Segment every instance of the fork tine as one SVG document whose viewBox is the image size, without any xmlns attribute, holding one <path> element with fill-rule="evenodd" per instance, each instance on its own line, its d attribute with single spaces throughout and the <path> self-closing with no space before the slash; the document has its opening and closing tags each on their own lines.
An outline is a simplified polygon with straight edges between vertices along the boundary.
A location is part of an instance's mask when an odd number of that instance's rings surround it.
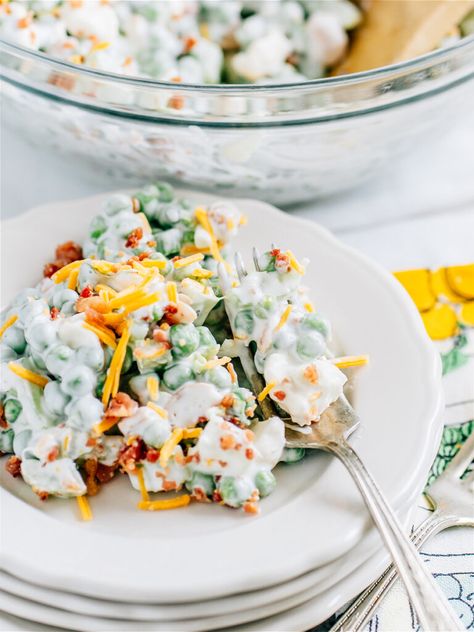
<svg viewBox="0 0 474 632">
<path fill-rule="evenodd" d="M 235 265 L 239 280 L 242 281 L 244 277 L 248 274 L 240 252 L 236 252 L 234 256 Z"/>
<path fill-rule="evenodd" d="M 474 458 L 474 431 L 467 439 L 453 458 L 448 466 L 446 467 L 445 472 L 459 477 L 463 474 Z"/>
<path fill-rule="evenodd" d="M 220 262 L 217 267 L 219 282 L 221 289 L 224 295 L 230 288 L 231 286 L 229 275 L 223 263 Z"/>
<path fill-rule="evenodd" d="M 260 254 L 257 248 L 255 246 L 252 251 L 254 265 L 257 272 L 261 271 L 259 262 L 260 256 Z"/>
</svg>

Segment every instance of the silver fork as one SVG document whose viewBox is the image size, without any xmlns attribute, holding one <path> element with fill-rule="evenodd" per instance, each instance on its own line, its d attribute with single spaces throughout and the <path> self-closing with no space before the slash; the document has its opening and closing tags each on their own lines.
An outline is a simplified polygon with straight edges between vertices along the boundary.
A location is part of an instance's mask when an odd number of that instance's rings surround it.
<svg viewBox="0 0 474 632">
<path fill-rule="evenodd" d="M 357 454 L 347 440 L 360 424 L 359 419 L 345 397 L 343 395 L 323 413 L 318 421 L 307 426 L 308 432 L 304 434 L 287 426 L 285 433 L 287 447 L 319 449 L 332 453 L 340 459 L 350 473 L 363 497 L 367 507 L 389 551 L 403 581 L 422 626 L 426 632 L 443 632 L 464 629 L 418 554 L 416 549 L 404 532 L 397 518 L 370 474 Z M 261 392 L 265 386 L 262 377 L 255 368 L 251 351 L 238 340 L 234 345 L 245 373 L 255 393 Z M 265 418 L 273 415 L 280 416 L 272 400 L 267 397 L 260 405 Z M 219 275 L 224 297 L 230 287 L 230 280 L 222 263 L 219 267 Z M 240 252 L 235 254 L 236 269 L 241 282 L 247 274 Z M 258 252 L 254 248 L 253 255 L 256 270 L 260 272 Z M 231 329 L 233 320 L 228 312 Z M 227 302 L 224 298 L 224 303 L 227 310 Z"/>
<path fill-rule="evenodd" d="M 434 509 L 433 513 L 413 532 L 411 539 L 414 545 L 418 549 L 431 537 L 445 529 L 456 526 L 465 526 L 474 527 L 474 470 L 464 480 L 461 477 L 474 458 L 474 433 L 472 433 L 444 471 L 424 492 Z M 364 628 L 371 618 L 397 577 L 397 570 L 391 564 L 380 577 L 364 591 L 332 628 L 330 632 L 358 632 Z"/>
</svg>

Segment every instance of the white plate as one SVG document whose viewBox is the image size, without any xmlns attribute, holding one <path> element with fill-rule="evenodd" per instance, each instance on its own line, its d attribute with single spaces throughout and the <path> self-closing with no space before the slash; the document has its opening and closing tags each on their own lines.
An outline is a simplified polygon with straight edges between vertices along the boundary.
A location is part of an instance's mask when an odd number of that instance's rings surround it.
<svg viewBox="0 0 474 632">
<path fill-rule="evenodd" d="M 323 454 L 314 454 L 299 465 L 279 467 L 277 491 L 262 503 L 262 515 L 255 518 L 219 507 L 195 504 L 185 509 L 155 514 L 135 511 L 136 497 L 124 477 L 106 486 L 93 501 L 95 520 L 87 524 L 77 522 L 74 503 L 56 500 L 40 503 L 23 483 L 2 475 L 1 505 L 3 510 L 0 567 L 21 577 L 45 586 L 113 600 L 133 602 L 183 603 L 263 588 L 283 582 L 332 561 L 353 548 L 368 529 L 369 520 L 361 499 L 341 464 Z M 372 365 L 361 373 L 357 383 L 355 403 L 363 422 L 353 441 L 393 506 L 400 507 L 424 481 L 437 447 L 441 429 L 438 417 L 441 401 L 440 365 L 438 355 L 427 337 L 417 311 L 398 282 L 371 261 L 345 246 L 316 224 L 293 218 L 261 202 L 242 199 L 239 203 L 250 219 L 235 245 L 247 254 L 253 244 L 263 250 L 273 240 L 312 260 L 306 279 L 318 308 L 330 318 L 345 353 L 369 353 Z M 5 223 L 3 232 L 2 271 L 6 299 L 23 286 L 36 282 L 44 262 L 50 259 L 56 244 L 69 239 L 83 239 L 89 219 L 96 213 L 105 195 L 83 200 L 40 207 Z M 199 203 L 213 200 L 213 196 L 185 193 Z"/>
</svg>

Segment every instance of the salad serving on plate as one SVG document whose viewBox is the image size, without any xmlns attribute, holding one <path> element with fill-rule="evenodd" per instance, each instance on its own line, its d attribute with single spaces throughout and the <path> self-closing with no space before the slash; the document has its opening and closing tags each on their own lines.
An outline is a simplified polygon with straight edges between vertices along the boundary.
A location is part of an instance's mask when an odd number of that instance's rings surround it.
<svg viewBox="0 0 474 632">
<path fill-rule="evenodd" d="M 55 260 L 44 267 L 44 278 L 37 286 L 21 291 L 4 311 L 1 329 L 1 451 L 10 455 L 5 466 L 13 476 L 20 476 L 40 496 L 77 497 L 84 518 L 91 518 L 87 498 L 121 471 L 127 474 L 133 487 L 141 493 L 140 509 L 155 510 L 184 506 L 192 500 L 216 502 L 257 514 L 259 499 L 272 492 L 276 484 L 272 470 L 279 461 L 297 461 L 305 451 L 284 448 L 284 423 L 278 416 L 262 420 L 257 403 L 269 396 L 295 426 L 303 428 L 315 420 L 340 396 L 346 379 L 340 368 L 365 363 L 365 357 L 335 359 L 329 348 L 330 326 L 316 311 L 302 283 L 306 262 L 299 262 L 291 251 L 273 248 L 259 257 L 259 270 L 239 280 L 229 260 L 230 242 L 246 219 L 232 202 L 215 202 L 206 208 L 176 197 L 171 186 L 157 182 L 132 195 L 112 195 L 90 225 L 89 235 L 82 246 L 68 241 L 57 248 Z M 256 367 L 267 384 L 261 393 L 251 393 L 239 371 L 237 346 L 252 346 Z M 232 281 L 224 296 L 218 282 L 217 267 L 223 265 Z M 153 501 L 150 493 L 177 491 L 179 495 Z M 233 324 L 228 326 L 224 302 Z"/>
</svg>

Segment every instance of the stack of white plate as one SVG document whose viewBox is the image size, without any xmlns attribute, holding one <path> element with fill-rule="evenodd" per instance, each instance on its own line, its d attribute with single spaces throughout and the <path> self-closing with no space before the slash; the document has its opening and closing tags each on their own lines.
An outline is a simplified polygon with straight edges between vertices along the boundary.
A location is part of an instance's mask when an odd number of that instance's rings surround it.
<svg viewBox="0 0 474 632">
<path fill-rule="evenodd" d="M 388 558 L 355 487 L 341 464 L 327 455 L 315 452 L 298 464 L 277 466 L 277 491 L 261 502 L 261 513 L 257 518 L 216 505 L 196 504 L 169 512 L 141 512 L 136 509 L 137 496 L 123 476 L 109 484 L 91 502 L 95 520 L 85 524 L 79 520 L 75 502 L 53 499 L 42 503 L 22 482 L 11 478 L 1 467 L 0 608 L 5 614 L 0 629 L 39 630 L 55 627 L 70 630 L 127 630 L 206 631 L 227 628 L 238 630 L 303 630 L 318 624 L 360 592 L 384 568 Z M 439 441 L 441 392 L 438 360 L 415 309 L 397 282 L 373 263 L 345 247 L 317 225 L 292 218 L 263 203 L 245 200 L 237 201 L 250 219 L 236 246 L 247 255 L 254 244 L 263 251 L 273 241 L 311 259 L 307 277 L 318 308 L 330 318 L 344 353 L 369 353 L 372 362 L 355 380 L 353 399 L 363 423 L 352 441 L 402 520 L 408 525 L 410 511 L 422 489 Z M 38 208 L 4 224 L 3 270 L 10 273 L 2 280 L 7 301 L 22 285 L 32 284 L 57 243 L 83 238 L 88 221 L 100 207 L 101 197 Z M 186 193 L 202 203 L 211 197 Z M 17 259 L 19 247 L 31 256 Z M 17 261 L 15 269 L 5 262 Z M 37 239 L 39 226 L 45 232 Z"/>
</svg>

